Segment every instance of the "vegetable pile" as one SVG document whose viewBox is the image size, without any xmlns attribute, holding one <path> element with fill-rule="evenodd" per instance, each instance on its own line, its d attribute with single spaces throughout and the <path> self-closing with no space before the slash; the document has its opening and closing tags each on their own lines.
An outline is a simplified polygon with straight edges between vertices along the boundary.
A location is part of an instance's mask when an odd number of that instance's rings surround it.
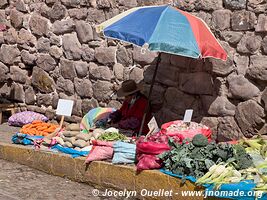
<svg viewBox="0 0 267 200">
<path fill-rule="evenodd" d="M 45 123 L 45 122 L 38 120 L 36 120 L 31 123 L 32 124 L 27 124 L 23 126 L 20 130 L 20 132 L 26 134 L 31 135 L 46 136 L 54 132 L 57 127 L 58 129 L 58 125 L 53 124 L 49 123 Z"/>
<path fill-rule="evenodd" d="M 194 122 L 187 123 L 182 121 L 176 121 L 176 123 L 170 125 L 167 129 L 167 131 L 172 132 L 174 132 L 186 130 L 195 130 L 202 129 L 204 129 L 202 128 L 207 129 L 208 127 L 202 124 Z"/>
<path fill-rule="evenodd" d="M 218 185 L 225 183 L 239 182 L 242 180 L 253 180 L 256 185 L 257 186 L 253 189 L 267 192 L 267 160 L 266 155 L 267 155 L 266 151 L 267 141 L 260 137 L 252 139 L 248 139 L 244 138 L 239 141 L 239 144 L 233 146 L 234 152 L 236 156 L 235 159 L 230 158 L 226 164 L 224 163 L 218 165 L 214 165 L 210 168 L 208 173 L 207 173 L 202 177 L 198 179 L 196 183 L 199 184 L 212 183 Z M 252 159 L 247 160 L 247 153 Z M 231 162 L 231 159 L 237 161 L 235 162 Z"/>
<path fill-rule="evenodd" d="M 267 141 L 262 138 L 263 137 L 258 136 L 258 137 L 252 139 L 248 139 L 244 138 L 239 141 L 239 144 L 245 147 L 246 152 L 252 157 L 253 163 L 255 167 L 254 168 L 250 168 L 244 171 L 247 175 L 246 179 L 253 179 L 256 184 L 257 184 L 255 190 L 258 190 L 267 192 Z"/>
<path fill-rule="evenodd" d="M 244 179 L 242 176 L 241 172 L 240 172 L 236 170 L 232 167 L 230 166 L 226 167 L 226 165 L 220 164 L 216 165 L 212 165 L 214 166 L 210 167 L 208 172 L 203 176 L 197 180 L 196 184 L 215 184 L 228 183 L 239 182 Z"/>
<path fill-rule="evenodd" d="M 225 143 L 221 143 L 217 144 L 214 142 L 209 143 L 207 138 L 201 134 L 198 134 L 193 137 L 192 142 L 188 141 L 187 139 L 182 142 L 182 144 L 173 142 L 173 139 L 169 139 L 169 145 L 171 146 L 171 150 L 160 155 L 159 156 L 163 161 L 165 169 L 177 174 L 185 176 L 193 176 L 197 178 L 204 176 L 209 170 L 211 166 L 221 163 L 230 163 L 236 169 L 244 169 L 249 167 L 253 165 L 251 157 L 247 154 L 242 146 L 236 146 L 229 144 Z"/>
<path fill-rule="evenodd" d="M 263 157 L 266 158 L 267 156 L 267 141 L 260 137 L 256 137 L 258 138 L 248 139 L 244 138 L 239 141 L 239 144 L 245 147 L 246 151 L 249 153 L 255 153 L 259 154 Z"/>
<path fill-rule="evenodd" d="M 119 133 L 115 132 L 107 132 L 103 134 L 97 138 L 98 140 L 107 141 L 115 141 L 122 140 L 120 141 L 127 140 L 127 137 Z"/>
</svg>

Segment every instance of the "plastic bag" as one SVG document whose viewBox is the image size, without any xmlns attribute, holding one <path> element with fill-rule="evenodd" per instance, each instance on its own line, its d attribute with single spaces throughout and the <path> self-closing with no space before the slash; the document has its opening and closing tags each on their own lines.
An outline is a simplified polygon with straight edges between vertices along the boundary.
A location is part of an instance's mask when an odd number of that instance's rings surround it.
<svg viewBox="0 0 267 200">
<path fill-rule="evenodd" d="M 97 146 L 104 146 L 113 147 L 113 146 L 115 142 L 110 142 L 98 140 L 92 140 L 92 145 Z"/>
<path fill-rule="evenodd" d="M 31 111 L 24 111 L 12 115 L 8 120 L 8 124 L 12 126 L 23 126 L 23 125 L 32 123 L 35 120 L 40 120 L 45 122 L 48 121 L 48 118 L 44 115 Z"/>
<path fill-rule="evenodd" d="M 113 155 L 113 149 L 112 147 L 104 146 L 93 146 L 92 150 L 89 153 L 86 159 L 85 163 L 88 163 L 92 161 L 101 160 L 111 159 Z"/>
<path fill-rule="evenodd" d="M 137 161 L 138 161 L 137 165 L 137 169 L 138 171 L 142 170 L 151 169 L 157 169 L 161 167 L 162 161 L 156 156 L 166 151 L 167 151 L 171 150 L 168 144 L 168 136 L 164 135 L 160 133 L 157 133 L 147 138 L 147 141 L 144 136 L 140 137 L 136 144 Z"/>
<path fill-rule="evenodd" d="M 135 163 L 135 159 L 136 155 L 134 152 L 134 154 L 128 153 L 122 153 L 116 152 L 118 153 L 114 153 L 112 161 L 113 164 L 131 164 Z"/>
<path fill-rule="evenodd" d="M 125 163 L 130 164 L 135 162 L 136 154 L 136 146 L 137 145 L 128 143 L 122 142 L 115 142 L 113 146 L 114 150 L 114 153 L 112 161 L 113 164 L 118 164 L 122 163 L 123 164 Z"/>
<path fill-rule="evenodd" d="M 168 144 L 166 143 L 159 143 L 151 141 L 146 141 L 144 140 L 144 136 L 142 136 L 137 142 L 136 146 L 137 150 L 137 154 L 142 154 L 157 155 L 162 153 L 162 152 L 170 150 L 170 148 Z"/>
<path fill-rule="evenodd" d="M 162 162 L 159 158 L 154 155 L 146 155 L 144 154 L 138 158 L 137 170 L 139 171 L 143 170 L 154 169 L 160 169 L 162 166 Z"/>
</svg>

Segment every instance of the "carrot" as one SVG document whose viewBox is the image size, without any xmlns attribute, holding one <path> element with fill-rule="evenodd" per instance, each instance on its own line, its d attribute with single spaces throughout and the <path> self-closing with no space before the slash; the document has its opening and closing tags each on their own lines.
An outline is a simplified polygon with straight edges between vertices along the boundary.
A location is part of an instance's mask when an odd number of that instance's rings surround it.
<svg viewBox="0 0 267 200">
<path fill-rule="evenodd" d="M 26 127 L 24 126 L 21 128 L 25 128 L 30 129 L 34 126 L 31 124 L 30 125 Z"/>
<path fill-rule="evenodd" d="M 45 130 L 50 133 L 55 131 L 55 128 L 51 127 L 53 128 L 49 128 Z"/>
<path fill-rule="evenodd" d="M 26 134 L 29 135 L 33 136 L 33 134 L 29 133 Z"/>
<path fill-rule="evenodd" d="M 27 128 L 31 126 L 31 124 L 27 124 L 22 127 L 23 128 Z"/>
<path fill-rule="evenodd" d="M 46 126 L 41 127 L 43 126 L 39 126 L 35 128 L 38 130 L 41 131 L 48 129 L 47 128 Z"/>
<path fill-rule="evenodd" d="M 35 124 L 42 123 L 44 122 L 40 120 L 34 120 L 34 122 L 33 120 L 31 124 Z"/>
<path fill-rule="evenodd" d="M 55 129 L 59 127 L 58 125 L 49 123 L 46 123 L 39 120 L 34 120 L 31 124 L 27 124 L 23 126 L 20 130 L 21 133 L 23 133 L 31 135 L 39 135 L 46 136 L 55 131 Z"/>
<path fill-rule="evenodd" d="M 30 129 L 26 128 L 22 128 L 21 130 L 20 128 L 20 132 L 24 133 L 28 133 L 26 132 Z"/>
<path fill-rule="evenodd" d="M 41 135 L 46 136 L 50 135 L 48 134 L 50 133 L 45 132 Z"/>
</svg>

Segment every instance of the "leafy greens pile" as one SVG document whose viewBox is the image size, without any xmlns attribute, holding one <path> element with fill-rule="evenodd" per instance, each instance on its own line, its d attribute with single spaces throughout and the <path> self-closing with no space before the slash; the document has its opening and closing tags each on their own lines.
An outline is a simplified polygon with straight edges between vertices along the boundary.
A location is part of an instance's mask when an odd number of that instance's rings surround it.
<svg viewBox="0 0 267 200">
<path fill-rule="evenodd" d="M 99 139 L 97 140 L 108 141 L 122 141 L 127 140 L 127 137 L 122 134 L 115 132 L 107 132 L 105 133 L 104 133 L 96 139 Z"/>
<path fill-rule="evenodd" d="M 252 161 L 250 156 L 244 152 L 239 145 L 237 151 L 235 146 L 227 143 L 219 143 L 211 142 L 209 143 L 206 137 L 198 133 L 192 140 L 193 141 L 184 140 L 182 144 L 176 143 L 171 139 L 169 139 L 169 144 L 172 149 L 158 156 L 163 160 L 164 168 L 167 170 L 179 175 L 188 176 L 192 176 L 198 178 L 202 177 L 206 173 L 208 172 L 210 167 L 216 164 L 221 163 L 233 163 L 236 169 L 243 169 L 253 165 Z"/>
</svg>

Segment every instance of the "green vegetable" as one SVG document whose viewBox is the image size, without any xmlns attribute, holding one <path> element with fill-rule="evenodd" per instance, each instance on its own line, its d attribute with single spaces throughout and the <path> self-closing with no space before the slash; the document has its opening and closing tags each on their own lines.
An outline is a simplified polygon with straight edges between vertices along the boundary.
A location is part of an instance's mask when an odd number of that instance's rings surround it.
<svg viewBox="0 0 267 200">
<path fill-rule="evenodd" d="M 242 169 L 246 169 L 252 166 L 253 166 L 253 162 L 251 157 L 248 153 L 247 155 L 245 148 L 238 144 L 237 145 L 233 145 L 234 155 L 234 159 L 235 159 L 234 163 L 234 167 L 238 170 Z"/>
<path fill-rule="evenodd" d="M 192 140 L 192 142 L 194 146 L 203 147 L 207 145 L 208 145 L 208 140 L 205 136 L 201 134 L 198 134 L 194 136 Z"/>
<path fill-rule="evenodd" d="M 106 141 L 115 141 L 122 140 L 122 141 L 127 139 L 127 137 L 122 134 L 115 132 L 111 133 L 113 132 L 109 132 L 105 133 L 98 137 L 99 140 Z"/>
<path fill-rule="evenodd" d="M 208 172 L 203 176 L 197 180 L 196 184 L 203 183 L 208 183 L 212 181 L 212 179 L 213 179 L 220 176 L 225 170 L 225 166 L 223 165 L 212 165 L 214 166 L 210 167 Z"/>
<path fill-rule="evenodd" d="M 172 148 L 171 150 L 160 155 L 159 156 L 163 161 L 165 169 L 170 171 L 174 173 L 186 176 L 193 176 L 197 178 L 202 177 L 206 173 L 207 173 L 209 168 L 213 165 L 219 163 L 223 161 L 226 162 L 229 157 L 233 157 L 233 151 L 230 145 L 218 144 L 214 142 L 209 143 L 205 146 L 200 147 L 193 144 L 193 142 L 189 142 L 185 139 L 182 144 L 176 143 L 170 138 L 169 144 Z M 220 153 L 217 152 L 220 151 Z"/>
<path fill-rule="evenodd" d="M 241 173 L 236 170 L 232 167 L 231 166 L 227 167 L 225 166 L 227 165 L 218 164 L 220 165 L 213 165 L 205 175 L 197 180 L 196 184 L 214 184 L 217 186 L 218 186 L 224 183 L 228 183 L 239 182 L 245 178 L 243 177 L 242 177 Z"/>
<path fill-rule="evenodd" d="M 242 146 L 236 146 L 226 143 L 221 143 L 217 144 L 213 141 L 209 143 L 205 137 L 200 135 L 196 135 L 191 142 L 185 139 L 182 144 L 176 143 L 171 138 L 169 141 L 169 145 L 171 146 L 171 150 L 159 155 L 159 158 L 163 160 L 164 168 L 169 171 L 178 174 L 185 176 L 193 176 L 197 178 L 203 177 L 213 165 L 217 165 L 219 163 L 229 164 L 229 167 L 238 170 L 247 168 L 253 165 L 251 158 L 246 152 Z M 224 180 L 221 176 L 218 181 Z M 231 174 L 231 170 L 227 175 Z"/>
</svg>

